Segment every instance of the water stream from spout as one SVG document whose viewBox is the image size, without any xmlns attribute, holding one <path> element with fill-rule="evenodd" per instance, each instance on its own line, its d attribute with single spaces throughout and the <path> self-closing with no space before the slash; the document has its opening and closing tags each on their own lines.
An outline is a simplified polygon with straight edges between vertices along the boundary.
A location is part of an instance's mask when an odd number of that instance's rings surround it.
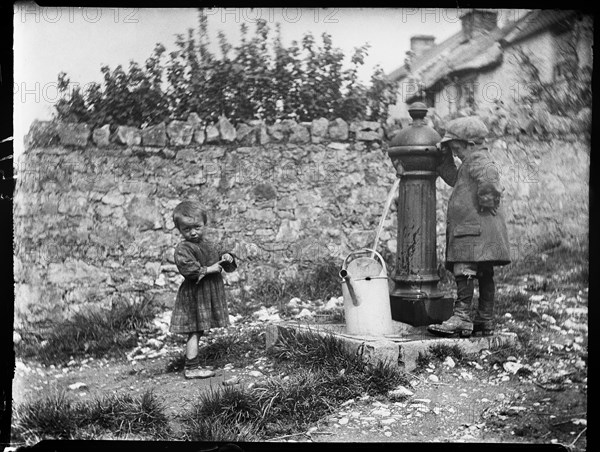
<svg viewBox="0 0 600 452">
<path fill-rule="evenodd" d="M 375 238 L 372 249 L 377 252 L 377 247 L 382 229 L 394 196 L 397 194 L 397 190 L 400 182 L 400 177 L 397 177 L 395 181 L 388 194 L 383 213 L 380 219 L 377 229 Z M 374 258 L 375 254 L 373 253 L 371 257 Z"/>
</svg>

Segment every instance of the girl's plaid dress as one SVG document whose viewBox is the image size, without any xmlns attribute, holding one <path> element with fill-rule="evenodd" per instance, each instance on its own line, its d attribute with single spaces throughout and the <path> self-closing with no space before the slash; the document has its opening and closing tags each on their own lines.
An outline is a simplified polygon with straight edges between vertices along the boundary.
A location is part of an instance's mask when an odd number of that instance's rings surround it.
<svg viewBox="0 0 600 452">
<path fill-rule="evenodd" d="M 175 261 L 179 271 L 185 278 L 179 289 L 172 315 L 170 329 L 171 333 L 191 333 L 209 329 L 215 327 L 222 327 L 229 325 L 229 317 L 223 280 L 219 273 L 208 274 L 198 281 L 200 275 L 205 273 L 207 267 L 219 261 L 221 256 L 210 243 L 203 241 L 196 243 L 184 241 L 177 246 L 174 253 Z M 237 266 L 235 262 L 222 264 L 223 269 L 228 272 L 234 271 Z"/>
</svg>

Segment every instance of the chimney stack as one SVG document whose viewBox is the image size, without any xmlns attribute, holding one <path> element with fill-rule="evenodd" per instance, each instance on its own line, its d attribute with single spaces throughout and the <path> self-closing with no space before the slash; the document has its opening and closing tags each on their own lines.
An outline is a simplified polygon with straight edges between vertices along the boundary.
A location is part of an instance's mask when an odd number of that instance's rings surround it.
<svg viewBox="0 0 600 452">
<path fill-rule="evenodd" d="M 435 41 L 435 37 L 431 35 L 414 35 L 410 40 L 411 52 L 413 52 L 414 56 L 418 57 L 422 54 L 428 49 L 434 46 Z"/>
<path fill-rule="evenodd" d="M 498 11 L 491 9 L 479 9 L 474 8 L 468 9 L 461 15 L 462 30 L 464 42 L 469 40 L 478 34 L 483 34 L 489 32 L 497 27 L 497 21 Z"/>
</svg>

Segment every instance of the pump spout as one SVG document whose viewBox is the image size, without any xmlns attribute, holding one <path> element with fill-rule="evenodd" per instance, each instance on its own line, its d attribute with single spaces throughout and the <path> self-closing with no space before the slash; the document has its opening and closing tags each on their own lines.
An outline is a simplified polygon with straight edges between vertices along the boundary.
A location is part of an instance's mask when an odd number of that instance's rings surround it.
<svg viewBox="0 0 600 452">
<path fill-rule="evenodd" d="M 341 269 L 339 273 L 343 283 L 346 283 L 352 302 L 354 306 L 359 306 L 360 302 L 358 298 L 354 289 L 354 283 L 347 271 L 345 269 Z"/>
</svg>

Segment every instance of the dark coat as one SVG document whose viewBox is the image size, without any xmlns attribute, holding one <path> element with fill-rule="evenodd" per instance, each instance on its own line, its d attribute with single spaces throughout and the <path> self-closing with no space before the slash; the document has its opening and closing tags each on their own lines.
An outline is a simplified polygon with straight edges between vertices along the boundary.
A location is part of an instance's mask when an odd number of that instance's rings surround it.
<svg viewBox="0 0 600 452">
<path fill-rule="evenodd" d="M 500 200 L 503 190 L 500 181 L 498 168 L 485 147 L 473 151 L 457 170 L 450 152 L 438 168 L 438 173 L 449 185 L 454 187 L 448 203 L 446 238 L 446 267 L 451 271 L 455 262 L 486 262 L 495 265 L 505 265 L 510 263 L 510 251 L 504 213 Z M 497 207 L 496 215 L 491 214 L 490 207 Z"/>
</svg>

